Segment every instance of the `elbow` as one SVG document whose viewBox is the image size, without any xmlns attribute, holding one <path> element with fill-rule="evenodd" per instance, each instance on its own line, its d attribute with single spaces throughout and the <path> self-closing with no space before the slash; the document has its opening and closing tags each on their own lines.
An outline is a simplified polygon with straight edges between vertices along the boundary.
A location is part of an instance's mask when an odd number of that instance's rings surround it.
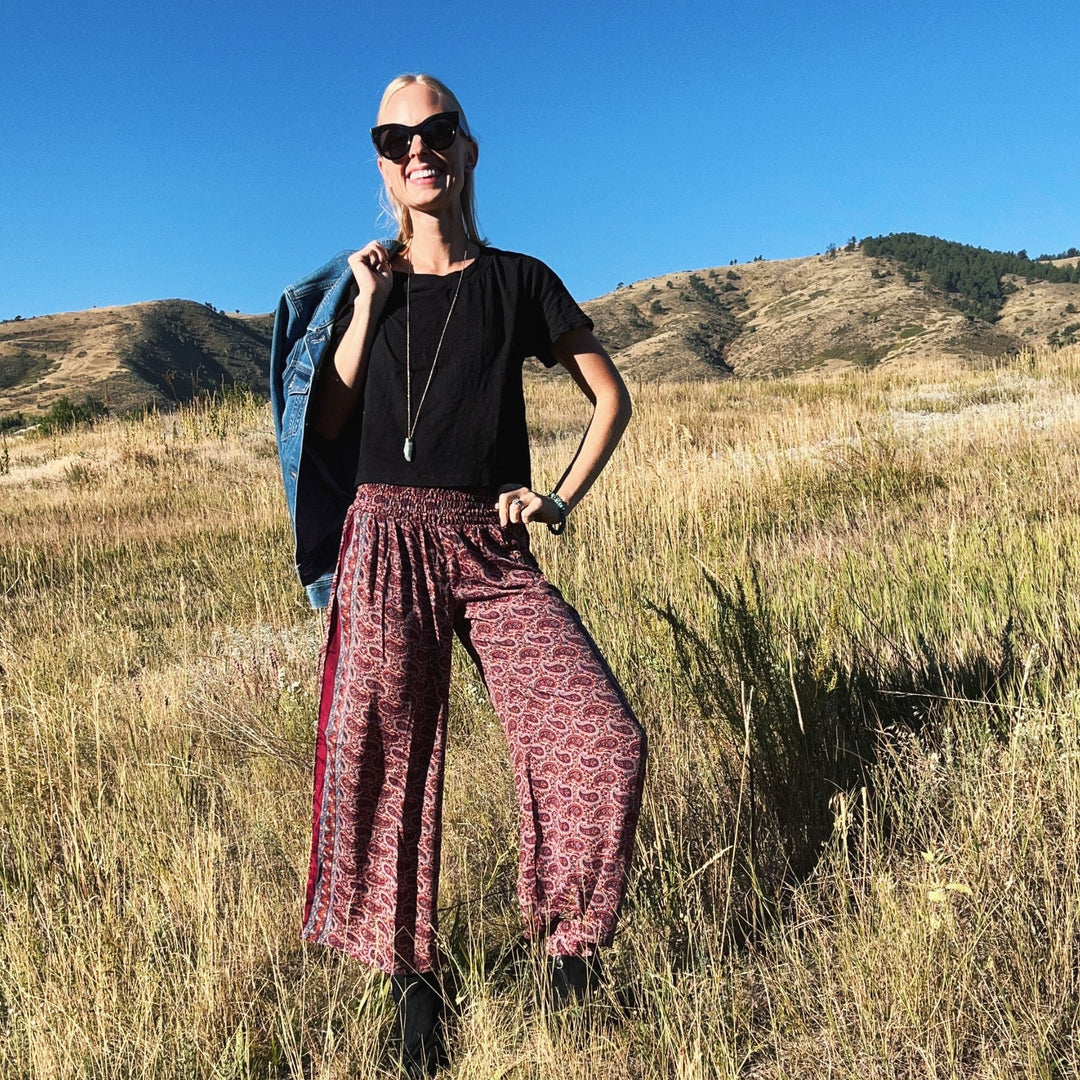
<svg viewBox="0 0 1080 1080">
<path fill-rule="evenodd" d="M 620 433 L 628 426 L 633 414 L 633 403 L 625 384 L 621 384 L 617 397 L 615 415 L 615 421 Z"/>
<path fill-rule="evenodd" d="M 594 403 L 594 415 L 614 436 L 617 441 L 628 425 L 632 416 L 633 408 L 630 394 L 620 379 L 606 386 L 597 394 Z"/>
</svg>

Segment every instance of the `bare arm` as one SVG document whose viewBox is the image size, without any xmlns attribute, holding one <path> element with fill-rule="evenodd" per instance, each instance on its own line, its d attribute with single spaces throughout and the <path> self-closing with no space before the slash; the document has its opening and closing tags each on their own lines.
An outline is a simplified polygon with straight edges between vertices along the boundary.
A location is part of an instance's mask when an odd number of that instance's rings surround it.
<svg viewBox="0 0 1080 1080">
<path fill-rule="evenodd" d="M 392 272 L 389 254 L 380 244 L 372 242 L 348 258 L 359 288 L 347 329 L 335 348 L 331 362 L 323 364 L 310 402 L 311 424 L 316 433 L 327 439 L 334 439 L 340 434 L 362 397 L 374 332 L 392 284 Z"/>
<path fill-rule="evenodd" d="M 593 413 L 577 451 L 554 490 L 571 509 L 582 499 L 609 459 L 630 420 L 632 409 L 630 396 L 618 371 L 592 332 L 585 327 L 565 333 L 553 344 L 554 355 L 568 371 L 581 391 L 593 405 Z M 557 523 L 560 519 L 558 507 L 548 498 L 523 487 L 509 487 L 499 493 L 498 508 L 502 525 L 512 521 Z"/>
</svg>

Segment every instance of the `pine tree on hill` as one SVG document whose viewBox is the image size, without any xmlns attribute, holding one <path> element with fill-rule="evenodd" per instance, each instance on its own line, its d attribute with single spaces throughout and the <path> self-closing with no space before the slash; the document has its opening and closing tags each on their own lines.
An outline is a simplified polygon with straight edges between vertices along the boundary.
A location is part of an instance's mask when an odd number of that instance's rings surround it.
<svg viewBox="0 0 1080 1080">
<path fill-rule="evenodd" d="M 971 317 L 992 323 L 997 320 L 1007 297 L 1017 286 L 1003 280 L 1006 274 L 1022 276 L 1028 281 L 1080 282 L 1080 266 L 1059 267 L 1045 261 L 1031 260 L 1024 250 L 1018 253 L 994 251 L 915 233 L 894 233 L 885 236 L 869 237 L 862 241 L 862 249 L 866 255 L 892 259 L 908 272 L 907 277 L 916 273 L 924 274 L 929 285 L 946 293 L 952 303 Z"/>
</svg>

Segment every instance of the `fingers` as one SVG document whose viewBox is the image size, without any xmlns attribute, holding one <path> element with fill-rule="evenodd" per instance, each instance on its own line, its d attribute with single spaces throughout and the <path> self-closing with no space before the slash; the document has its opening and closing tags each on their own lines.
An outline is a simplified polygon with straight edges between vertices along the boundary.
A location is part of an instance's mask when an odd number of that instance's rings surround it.
<svg viewBox="0 0 1080 1080">
<path fill-rule="evenodd" d="M 504 527 L 510 524 L 527 524 L 538 517 L 544 507 L 544 498 L 530 489 L 523 487 L 512 487 L 499 493 L 497 504 L 500 523 Z"/>
<path fill-rule="evenodd" d="M 496 504 L 500 523 L 504 527 L 513 522 L 521 522 L 520 514 L 525 498 L 531 494 L 528 488 L 511 486 L 499 492 Z"/>
<path fill-rule="evenodd" d="M 376 241 L 372 241 L 363 248 L 349 256 L 348 263 L 359 284 L 363 284 L 373 278 L 387 281 L 392 280 L 392 267 L 389 254 L 385 247 Z"/>
<path fill-rule="evenodd" d="M 542 497 L 530 491 L 531 498 L 524 500 L 518 507 L 519 519 L 521 523 L 528 524 L 538 515 L 543 506 L 543 501 Z"/>
<path fill-rule="evenodd" d="M 349 260 L 350 266 L 356 271 L 366 269 L 378 273 L 389 268 L 389 255 L 383 247 L 376 243 L 371 243 L 352 255 Z"/>
</svg>

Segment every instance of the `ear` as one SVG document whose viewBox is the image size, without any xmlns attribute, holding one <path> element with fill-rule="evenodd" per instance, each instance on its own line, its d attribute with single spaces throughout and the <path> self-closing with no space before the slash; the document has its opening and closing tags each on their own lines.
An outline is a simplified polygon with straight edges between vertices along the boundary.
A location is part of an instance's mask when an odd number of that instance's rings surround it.
<svg viewBox="0 0 1080 1080">
<path fill-rule="evenodd" d="M 479 150 L 478 144 L 470 138 L 467 139 L 468 149 L 466 156 L 465 163 L 466 170 L 470 172 L 475 169 L 478 160 Z"/>
</svg>

